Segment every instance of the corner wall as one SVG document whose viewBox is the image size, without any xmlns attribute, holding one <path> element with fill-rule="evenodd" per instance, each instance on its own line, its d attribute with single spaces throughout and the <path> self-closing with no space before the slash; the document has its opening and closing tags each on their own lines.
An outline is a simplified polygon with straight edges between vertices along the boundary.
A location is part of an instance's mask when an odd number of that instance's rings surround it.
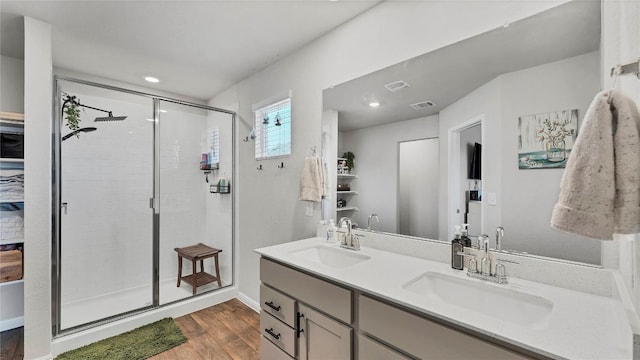
<svg viewBox="0 0 640 360">
<path fill-rule="evenodd" d="M 51 252 L 52 184 L 51 179 L 52 159 L 42 154 L 51 154 L 52 144 L 52 70 L 51 25 L 26 17 L 24 21 L 25 33 L 25 85 L 24 89 L 25 125 L 25 146 L 24 150 L 25 166 L 25 205 L 24 228 L 25 242 L 24 265 L 24 296 L 25 314 L 24 337 L 24 359 L 32 359 L 50 356 L 51 350 Z"/>
<path fill-rule="evenodd" d="M 603 19 L 601 71 L 602 89 L 610 89 L 614 81 L 610 76 L 610 69 L 616 65 L 627 63 L 640 57 L 640 2 L 630 1 L 603 1 Z M 619 270 L 623 278 L 628 291 L 633 300 L 636 312 L 640 312 L 640 259 L 640 247 L 637 243 L 640 237 L 637 233 L 633 235 L 618 236 L 609 242 L 603 242 L 602 246 L 603 250 L 602 259 L 603 266 L 610 269 Z M 640 104 L 640 81 L 633 75 L 619 77 L 616 88 Z"/>
</svg>

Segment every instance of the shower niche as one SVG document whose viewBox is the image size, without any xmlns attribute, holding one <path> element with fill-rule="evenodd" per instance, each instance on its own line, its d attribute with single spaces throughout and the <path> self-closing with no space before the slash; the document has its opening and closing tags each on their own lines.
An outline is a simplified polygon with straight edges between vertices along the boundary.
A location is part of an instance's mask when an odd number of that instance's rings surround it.
<svg viewBox="0 0 640 360">
<path fill-rule="evenodd" d="M 183 282 L 177 287 L 178 257 L 174 249 L 202 243 L 222 251 L 219 255 L 221 287 L 217 282 L 198 287 L 197 296 L 232 285 L 234 244 L 233 219 L 233 196 L 212 196 L 201 169 L 203 139 L 213 132 L 218 132 L 217 172 L 224 172 L 229 178 L 234 172 L 234 112 L 124 89 L 67 78 L 56 78 L 57 112 L 54 127 L 56 132 L 54 201 L 57 205 L 54 245 L 54 335 L 85 328 L 194 297 L 191 286 Z M 204 262 L 205 272 L 213 273 L 213 264 Z M 191 272 L 186 267 L 183 276 Z"/>
</svg>

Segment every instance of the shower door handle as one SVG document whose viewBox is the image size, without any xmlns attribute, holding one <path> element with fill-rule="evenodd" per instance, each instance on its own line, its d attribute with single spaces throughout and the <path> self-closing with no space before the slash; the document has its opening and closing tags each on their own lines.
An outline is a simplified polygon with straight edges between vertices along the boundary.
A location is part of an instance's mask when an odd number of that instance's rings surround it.
<svg viewBox="0 0 640 360">
<path fill-rule="evenodd" d="M 67 202 L 63 202 L 61 206 L 61 208 L 63 209 L 65 216 L 67 213 L 67 208 L 68 204 Z"/>
</svg>

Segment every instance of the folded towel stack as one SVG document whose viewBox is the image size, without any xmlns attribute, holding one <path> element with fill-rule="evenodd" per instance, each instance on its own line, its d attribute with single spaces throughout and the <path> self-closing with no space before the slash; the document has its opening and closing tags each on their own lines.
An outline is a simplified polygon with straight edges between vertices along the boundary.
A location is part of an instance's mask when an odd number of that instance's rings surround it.
<svg viewBox="0 0 640 360">
<path fill-rule="evenodd" d="M 0 174 L 0 200 L 7 201 L 19 201 L 23 200 L 24 196 L 24 174 Z"/>
</svg>

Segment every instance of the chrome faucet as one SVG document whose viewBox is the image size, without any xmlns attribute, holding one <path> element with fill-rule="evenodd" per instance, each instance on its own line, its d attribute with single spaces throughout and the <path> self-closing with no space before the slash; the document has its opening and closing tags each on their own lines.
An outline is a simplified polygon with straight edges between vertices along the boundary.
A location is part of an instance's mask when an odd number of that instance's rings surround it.
<svg viewBox="0 0 640 360">
<path fill-rule="evenodd" d="M 495 259 L 496 263 L 495 270 L 496 271 L 492 272 L 489 244 L 489 235 L 480 235 L 478 238 L 484 254 L 480 262 L 479 269 L 475 260 L 475 255 L 463 253 L 461 255 L 472 256 L 472 258 L 467 269 L 467 275 L 470 277 L 482 280 L 489 281 L 500 284 L 507 284 L 508 280 L 507 273 L 503 262 L 508 262 L 517 264 L 517 262 L 505 259 Z M 503 234 L 503 230 L 500 226 L 496 233 L 496 239 L 498 240 L 498 236 L 501 238 Z M 499 243 L 497 242 L 497 248 Z"/>
<path fill-rule="evenodd" d="M 500 226 L 496 228 L 496 236 L 495 234 L 496 248 L 495 246 L 496 251 L 500 252 L 504 236 L 504 228 L 501 226 Z"/>
<path fill-rule="evenodd" d="M 339 230 L 343 228 L 343 223 L 345 223 L 347 227 L 346 232 L 338 231 L 342 233 L 342 237 L 340 242 L 340 246 L 347 249 L 356 250 L 360 250 L 359 235 L 351 233 L 352 227 L 352 222 L 350 218 L 346 217 L 342 217 L 339 221 L 338 226 Z"/>
<path fill-rule="evenodd" d="M 370 214 L 368 220 L 368 225 L 367 229 L 370 230 L 371 230 L 371 222 L 372 218 L 376 220 L 376 222 L 380 222 L 379 216 L 377 214 L 373 213 L 374 214 Z"/>
</svg>

